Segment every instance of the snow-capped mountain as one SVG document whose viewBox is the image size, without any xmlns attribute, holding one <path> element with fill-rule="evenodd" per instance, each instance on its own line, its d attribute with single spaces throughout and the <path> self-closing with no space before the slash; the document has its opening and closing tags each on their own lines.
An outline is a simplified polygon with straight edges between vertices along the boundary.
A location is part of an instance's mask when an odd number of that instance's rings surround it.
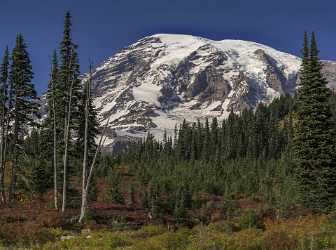
<svg viewBox="0 0 336 250">
<path fill-rule="evenodd" d="M 109 137 L 105 143 L 107 145 L 127 137 L 140 137 L 145 135 L 148 130 L 158 137 L 163 134 L 163 130 L 173 131 L 174 127 L 184 119 L 191 121 L 215 116 L 221 119 L 227 117 L 231 109 L 236 113 L 246 108 L 255 108 L 259 102 L 270 103 L 272 99 L 283 94 L 293 94 L 295 90 L 300 64 L 299 58 L 258 43 L 238 40 L 229 40 L 215 41 L 199 37 L 184 35 L 160 34 L 144 38 L 124 49 L 104 62 L 93 71 L 94 92 L 95 98 L 94 103 L 99 113 L 100 124 L 103 126 L 109 118 Z"/>
</svg>

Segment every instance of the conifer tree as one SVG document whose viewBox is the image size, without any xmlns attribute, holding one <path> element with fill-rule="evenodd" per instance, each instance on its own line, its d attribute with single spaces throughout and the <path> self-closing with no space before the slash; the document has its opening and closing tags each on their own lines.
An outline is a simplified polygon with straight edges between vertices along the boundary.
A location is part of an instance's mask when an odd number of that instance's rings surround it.
<svg viewBox="0 0 336 250">
<path fill-rule="evenodd" d="M 88 164 L 92 161 L 94 155 L 97 147 L 95 140 L 98 134 L 98 126 L 99 126 L 97 118 L 97 113 L 93 105 L 92 90 L 86 88 L 92 88 L 92 83 L 89 84 L 84 84 L 84 89 L 82 92 L 82 96 L 80 100 L 79 113 L 79 125 L 77 143 L 77 152 L 80 157 L 84 156 L 83 155 L 84 144 L 85 134 L 85 125 L 86 103 L 87 105 L 88 112 L 87 137 L 87 142 Z M 92 81 L 92 67 L 90 64 L 90 73 L 88 81 Z M 87 101 L 87 97 L 90 99 Z"/>
<path fill-rule="evenodd" d="M 296 164 L 297 166 L 296 170 L 301 190 L 302 199 L 305 205 L 315 211 L 321 211 L 330 210 L 335 200 L 336 177 L 335 136 L 333 125 L 331 122 L 331 113 L 329 103 L 330 91 L 327 87 L 327 84 L 321 73 L 321 64 L 318 57 L 318 51 L 315 34 L 313 32 L 311 40 L 310 52 L 306 33 L 304 37 L 303 58 L 301 72 L 301 79 L 296 101 L 296 108 L 297 120 L 295 129 L 294 144 Z"/>
<path fill-rule="evenodd" d="M 225 133 L 226 135 L 226 158 L 231 159 L 235 158 L 236 154 L 236 136 L 235 132 L 236 116 L 233 111 L 232 108 L 231 110 L 226 123 Z"/>
<path fill-rule="evenodd" d="M 0 203 L 6 203 L 5 187 L 4 180 L 5 164 L 6 160 L 5 158 L 7 135 L 6 128 L 7 128 L 6 124 L 8 123 L 8 90 L 9 84 L 8 86 L 9 70 L 9 54 L 8 47 L 6 47 L 3 58 L 0 68 L 0 106 L 1 104 L 0 111 L 0 128 L 1 132 L 0 145 Z"/>
<path fill-rule="evenodd" d="M 36 91 L 32 82 L 33 76 L 31 62 L 27 51 L 27 47 L 21 34 L 16 36 L 16 44 L 12 54 L 12 60 L 10 78 L 13 94 L 13 109 L 12 113 L 13 117 L 13 158 L 11 184 L 9 195 L 9 200 L 11 201 L 15 198 L 17 179 L 17 170 L 19 162 L 19 155 L 21 155 L 20 149 L 26 134 L 28 133 L 27 126 L 34 126 L 34 117 L 37 113 L 38 108 Z"/>
<path fill-rule="evenodd" d="M 205 119 L 205 124 L 203 130 L 203 141 L 202 158 L 206 161 L 208 161 L 210 156 L 211 150 L 211 142 L 210 127 L 208 118 Z"/>
<path fill-rule="evenodd" d="M 46 130 L 46 138 L 44 139 L 47 143 L 48 147 L 47 148 L 49 152 L 52 147 L 52 154 L 48 154 L 47 157 L 52 157 L 53 169 L 54 198 L 54 205 L 55 209 L 58 209 L 58 187 L 57 183 L 58 175 L 58 169 L 57 169 L 59 154 L 58 148 L 59 148 L 58 136 L 61 125 L 58 121 L 60 120 L 59 114 L 61 109 L 59 106 L 59 102 L 56 98 L 62 98 L 59 88 L 59 71 L 57 53 L 55 50 L 52 57 L 50 80 L 48 86 L 47 96 L 48 106 L 48 115 L 44 126 Z M 50 138 L 54 138 L 51 141 Z"/>
<path fill-rule="evenodd" d="M 55 209 L 58 209 L 58 189 L 57 180 L 58 176 L 57 163 L 58 158 L 57 155 L 57 128 L 58 130 L 57 121 L 57 113 L 56 106 L 57 102 L 56 100 L 57 96 L 58 76 L 58 61 L 56 51 L 55 51 L 53 55 L 52 66 L 51 82 L 52 96 L 51 104 L 52 110 L 52 115 L 50 112 L 50 116 L 51 114 L 53 118 L 53 168 L 54 172 L 53 176 L 54 188 L 54 203 Z"/>
<path fill-rule="evenodd" d="M 81 85 L 79 77 L 80 73 L 78 59 L 78 55 L 76 51 L 77 47 L 72 41 L 71 34 L 71 16 L 68 11 L 65 16 L 64 26 L 63 39 L 60 45 L 60 55 L 59 78 L 59 89 L 62 94 L 62 98 L 59 100 L 60 114 L 57 122 L 64 125 L 62 130 L 61 128 L 60 134 L 64 141 L 63 169 L 62 212 L 65 211 L 67 200 L 67 196 L 69 173 L 68 169 L 69 165 L 69 152 L 74 150 L 72 138 L 73 135 L 78 136 L 79 124 L 79 106 L 82 96 L 81 89 Z"/>
<path fill-rule="evenodd" d="M 33 128 L 29 135 L 25 138 L 24 143 L 24 148 L 26 157 L 24 157 L 23 161 L 27 167 L 31 167 L 31 177 L 29 181 L 31 189 L 35 194 L 41 195 L 47 191 L 50 186 L 51 182 L 51 173 L 47 167 L 48 166 L 47 161 L 43 156 L 42 145 L 43 140 L 41 140 L 41 135 L 38 129 Z"/>
<path fill-rule="evenodd" d="M 218 134 L 219 136 L 218 127 L 218 121 L 216 117 L 215 116 L 212 120 L 211 127 L 211 138 L 212 150 L 216 151 L 218 144 Z"/>
</svg>

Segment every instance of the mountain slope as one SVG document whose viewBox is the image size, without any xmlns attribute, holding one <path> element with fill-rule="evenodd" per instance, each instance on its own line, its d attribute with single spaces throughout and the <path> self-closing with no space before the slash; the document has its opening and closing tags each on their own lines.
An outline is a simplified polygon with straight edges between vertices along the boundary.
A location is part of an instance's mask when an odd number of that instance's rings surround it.
<svg viewBox="0 0 336 250">
<path fill-rule="evenodd" d="M 144 38 L 124 49 L 104 62 L 94 70 L 93 76 L 95 99 L 95 106 L 99 112 L 101 124 L 104 124 L 110 116 L 110 130 L 108 144 L 112 142 L 116 136 L 120 137 L 124 136 L 141 137 L 149 130 L 159 137 L 165 128 L 170 133 L 176 125 L 184 119 L 191 121 L 215 116 L 221 119 L 225 118 L 231 110 L 238 112 L 246 108 L 255 108 L 259 102 L 269 103 L 275 97 L 285 94 L 294 94 L 300 65 L 300 59 L 292 55 L 278 51 L 267 46 L 258 43 L 236 40 L 215 41 L 199 37 L 184 35 L 159 34 Z"/>
</svg>

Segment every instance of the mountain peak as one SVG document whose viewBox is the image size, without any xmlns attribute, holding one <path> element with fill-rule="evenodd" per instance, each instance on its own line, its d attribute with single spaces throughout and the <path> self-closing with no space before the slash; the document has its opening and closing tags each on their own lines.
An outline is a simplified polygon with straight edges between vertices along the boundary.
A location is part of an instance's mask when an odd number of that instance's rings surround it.
<svg viewBox="0 0 336 250">
<path fill-rule="evenodd" d="M 196 36 L 175 34 L 156 34 L 144 38 L 129 46 L 107 60 L 93 71 L 93 77 L 95 92 L 95 103 L 102 125 L 110 116 L 110 140 L 106 143 L 112 143 L 116 138 L 127 137 L 142 137 L 149 130 L 158 137 L 165 131 L 172 132 L 176 124 L 180 123 L 185 119 L 192 122 L 207 117 L 216 117 L 224 119 L 232 108 L 237 113 L 245 109 L 253 109 L 261 102 L 268 104 L 275 98 L 283 94 L 293 94 L 295 90 L 298 72 L 300 65 L 300 59 L 289 54 L 278 51 L 270 47 L 258 43 L 239 40 L 226 40 L 216 41 Z"/>
</svg>

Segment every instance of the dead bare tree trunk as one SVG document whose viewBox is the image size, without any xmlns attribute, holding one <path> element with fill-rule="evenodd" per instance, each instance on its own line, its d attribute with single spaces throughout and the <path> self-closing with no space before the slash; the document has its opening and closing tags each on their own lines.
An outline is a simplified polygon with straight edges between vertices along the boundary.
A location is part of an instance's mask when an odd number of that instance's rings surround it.
<svg viewBox="0 0 336 250">
<path fill-rule="evenodd" d="M 63 174 L 63 187 L 62 212 L 64 212 L 66 207 L 66 203 L 67 185 L 67 170 L 68 154 L 69 134 L 70 127 L 71 111 L 72 92 L 73 84 L 73 80 L 70 87 L 69 100 L 68 110 L 67 119 L 67 123 L 65 131 L 65 149 L 63 159 L 63 167 L 64 165 Z"/>
<path fill-rule="evenodd" d="M 56 211 L 58 208 L 58 197 L 57 180 L 57 139 L 56 126 L 56 122 L 55 97 L 54 88 L 53 90 L 53 130 L 53 154 L 54 180 L 54 204 Z"/>
<path fill-rule="evenodd" d="M 3 130 L 4 135 L 3 139 L 2 157 L 2 168 L 1 179 L 2 179 L 0 183 L 2 191 L 2 193 L 1 195 L 4 202 L 5 204 L 7 201 L 6 196 L 6 192 L 4 180 L 5 176 L 5 169 L 7 150 L 7 145 L 9 130 L 9 125 L 10 121 L 9 120 L 9 116 L 7 112 L 6 120 L 5 118 L 3 126 L 4 132 Z"/>
<path fill-rule="evenodd" d="M 0 203 L 4 204 L 6 202 L 5 189 L 4 183 L 5 165 L 5 156 L 4 152 L 5 148 L 5 103 L 3 103 L 2 106 L 1 129 L 1 133 L 0 152 L 0 195 Z"/>
<path fill-rule="evenodd" d="M 17 175 L 18 156 L 18 141 L 19 137 L 18 130 L 18 126 L 17 115 L 15 115 L 14 126 L 14 144 L 13 142 L 14 148 L 13 152 L 14 158 L 12 166 L 12 174 L 10 187 L 9 194 L 9 201 L 12 202 L 15 198 L 16 189 Z"/>
<path fill-rule="evenodd" d="M 109 117 L 105 125 L 97 148 L 89 170 L 89 174 L 87 178 L 85 188 L 82 197 L 82 203 L 81 212 L 79 220 L 79 222 L 80 224 L 85 216 L 85 215 L 87 203 L 87 197 L 93 172 L 95 165 L 95 164 L 97 157 L 101 150 L 102 145 L 105 140 L 105 136 L 106 132 L 110 119 L 110 117 Z M 104 137 L 104 141 L 103 139 Z"/>
<path fill-rule="evenodd" d="M 85 94 L 86 92 L 85 98 L 86 96 L 85 105 L 85 121 L 84 142 L 84 151 L 82 171 L 82 195 L 81 210 L 81 214 L 80 218 L 84 217 L 85 212 L 86 200 L 86 193 L 85 191 L 87 174 L 86 172 L 87 168 L 87 164 L 88 146 L 87 138 L 88 134 L 88 122 L 89 112 L 88 108 L 91 95 L 90 91 L 91 87 L 92 69 L 91 64 L 90 67 L 90 72 L 89 79 L 85 86 Z"/>
<path fill-rule="evenodd" d="M 67 173 L 68 153 L 69 135 L 70 129 L 71 109 L 72 99 L 72 95 L 74 79 L 74 73 L 73 71 L 69 92 L 69 96 L 68 105 L 65 122 L 65 129 L 64 134 L 65 134 L 64 138 L 65 142 L 65 146 L 63 160 L 63 181 L 62 200 L 62 213 L 65 211 L 67 198 Z M 72 64 L 72 58 L 73 52 L 71 52 L 69 69 L 71 72 Z"/>
<path fill-rule="evenodd" d="M 8 118 L 8 112 L 6 104 L 7 97 L 6 95 L 7 89 L 3 89 L 2 97 L 3 99 L 1 105 L 2 110 L 1 119 L 1 132 L 0 153 L 0 202 L 4 204 L 6 201 L 5 182 L 4 184 L 5 173 L 6 153 L 6 145 L 8 132 L 7 131 L 8 127 L 7 124 L 9 123 Z M 8 84 L 4 84 L 5 86 Z"/>
</svg>

